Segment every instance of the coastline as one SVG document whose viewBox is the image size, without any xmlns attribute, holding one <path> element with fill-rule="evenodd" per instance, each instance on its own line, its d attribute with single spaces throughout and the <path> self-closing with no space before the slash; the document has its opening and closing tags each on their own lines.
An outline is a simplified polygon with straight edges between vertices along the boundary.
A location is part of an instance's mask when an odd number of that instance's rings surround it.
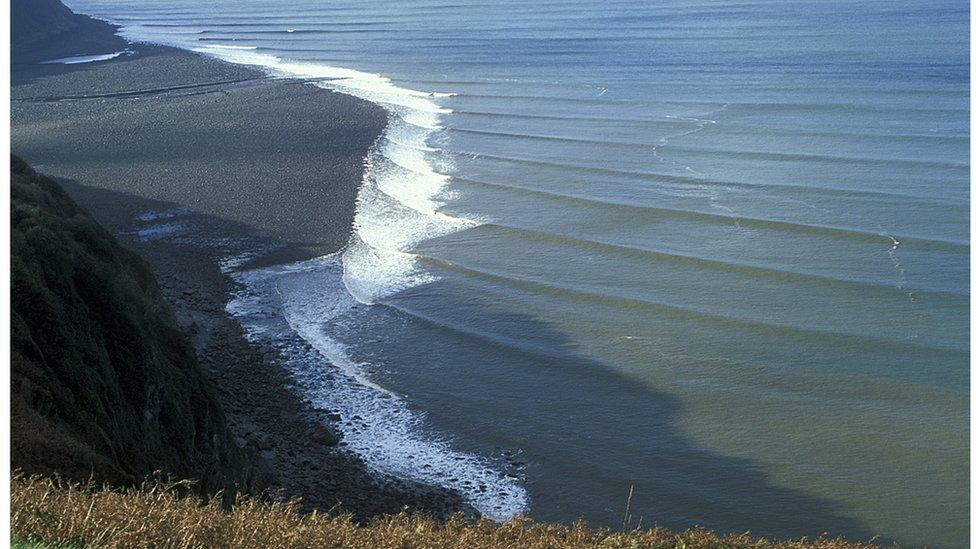
<svg viewBox="0 0 976 549">
<path fill-rule="evenodd" d="M 692 525 L 783 539 L 829 532 L 857 540 L 954 546 L 967 541 L 966 441 L 950 435 L 967 425 L 968 194 L 967 59 L 962 6 L 933 11 L 850 4 L 828 37 L 806 31 L 838 16 L 835 9 L 783 10 L 760 6 L 629 6 L 625 17 L 588 5 L 526 5 L 516 26 L 499 6 L 436 4 L 415 10 L 346 3 L 207 6 L 163 0 L 142 5 L 77 0 L 78 16 L 55 0 L 15 0 L 46 15 L 49 39 L 13 42 L 16 132 L 39 170 L 57 176 L 113 230 L 100 239 L 154 256 L 154 295 L 201 386 L 220 378 L 226 394 L 208 393 L 229 451 L 243 450 L 251 470 L 281 471 L 279 496 L 312 494 L 306 509 L 345 503 L 360 519 L 405 504 L 435 509 L 470 508 L 497 522 L 531 511 L 532 521 L 555 525 L 577 520 L 616 530 L 625 511 L 673 530 Z M 155 465 L 189 479 L 208 479 L 211 470 L 168 465 L 165 449 L 133 470 L 139 478 Z M 25 319 L 43 302 L 14 286 Z M 108 441 L 149 441 L 148 429 L 101 437 Z M 93 293 L 92 310 L 110 295 L 111 281 Z M 172 390 L 179 376 L 161 375 L 153 387 Z M 376 111 L 385 121 L 369 146 Z M 919 46 L 918 29 L 941 39 Z M 863 40 L 863 22 L 883 40 Z M 67 424 L 86 413 L 59 413 Z M 47 339 L 41 351 L 67 348 Z M 43 247 L 45 238 L 14 239 Z M 78 362 L 60 368 L 71 378 Z"/>
<path fill-rule="evenodd" d="M 168 47 L 130 44 L 132 54 L 101 62 L 72 65 L 15 64 L 11 119 L 13 151 L 64 183 L 68 192 L 126 245 L 150 263 L 182 326 L 190 333 L 201 363 L 217 387 L 237 443 L 258 453 L 275 476 L 281 497 L 302 497 L 306 509 L 347 511 L 362 519 L 410 506 L 443 519 L 457 511 L 477 515 L 454 491 L 374 473 L 355 455 L 341 450 L 335 414 L 314 408 L 293 390 L 294 378 L 280 366 L 281 355 L 273 348 L 248 342 L 237 322 L 223 310 L 236 286 L 219 267 L 229 256 L 245 253 L 250 263 L 276 264 L 314 257 L 342 250 L 351 231 L 365 153 L 386 127 L 386 113 L 373 103 L 290 80 L 268 78 L 259 71 Z"/>
</svg>

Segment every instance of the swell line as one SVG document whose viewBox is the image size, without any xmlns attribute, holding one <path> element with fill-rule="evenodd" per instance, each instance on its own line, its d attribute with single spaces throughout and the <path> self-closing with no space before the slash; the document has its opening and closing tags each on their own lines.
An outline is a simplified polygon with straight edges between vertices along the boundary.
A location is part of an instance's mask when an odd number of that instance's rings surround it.
<svg viewBox="0 0 976 549">
<path fill-rule="evenodd" d="M 753 189 L 765 189 L 798 190 L 802 192 L 836 194 L 842 196 L 887 197 L 928 200 L 942 204 L 931 197 L 918 196 L 909 194 L 854 189 L 823 187 L 816 187 L 805 185 L 792 185 L 780 183 L 754 183 L 739 181 L 717 180 L 702 176 L 683 175 L 631 170 L 574 164 L 567 164 L 525 157 L 509 156 L 455 149 L 450 149 L 452 153 L 466 156 L 473 159 L 482 158 L 500 162 L 568 171 L 623 177 L 628 177 L 650 181 L 694 187 L 708 186 Z"/>
<path fill-rule="evenodd" d="M 762 333 L 777 331 L 790 334 L 803 340 L 821 341 L 825 338 L 838 342 L 869 342 L 880 347 L 896 346 L 902 349 L 934 354 L 949 353 L 964 356 L 967 352 L 956 348 L 918 343 L 919 342 L 862 334 L 853 334 L 823 329 L 807 328 L 772 322 L 737 317 L 664 302 L 591 291 L 555 283 L 505 275 L 461 265 L 455 262 L 429 256 L 418 256 L 425 262 L 447 270 L 507 286 L 549 295 L 563 295 L 575 300 L 601 304 L 612 302 L 622 308 L 645 308 L 676 319 L 706 321 L 743 328 Z"/>
<path fill-rule="evenodd" d="M 620 255 L 707 268 L 714 270 L 787 281 L 800 281 L 828 285 L 838 284 L 867 291 L 877 291 L 894 294 L 906 289 L 898 285 L 883 284 L 862 279 L 836 277 L 818 273 L 777 268 L 657 250 L 649 248 L 618 244 L 559 233 L 548 232 L 489 221 L 478 227 L 508 232 L 515 237 L 521 236 L 528 239 L 549 242 Z M 946 298 L 958 298 L 969 295 L 953 291 L 926 289 L 912 289 L 916 295 Z"/>
<path fill-rule="evenodd" d="M 965 163 L 953 163 L 936 160 L 902 159 L 891 159 L 798 153 L 791 153 L 694 147 L 683 145 L 672 145 L 669 140 L 686 136 L 704 129 L 700 126 L 693 129 L 663 138 L 667 142 L 645 143 L 628 141 L 588 139 L 528 133 L 505 132 L 454 127 L 449 128 L 452 132 L 519 139 L 603 146 L 610 145 L 619 147 L 646 148 L 654 151 L 666 145 L 671 149 L 688 152 L 728 157 L 738 157 L 756 160 L 788 162 L 808 162 L 876 165 L 877 164 L 897 164 L 923 166 L 937 168 L 963 169 L 969 167 Z M 696 125 L 713 123 L 713 121 L 701 118 L 672 116 L 667 118 L 685 121 Z"/>
<path fill-rule="evenodd" d="M 888 244 L 892 238 L 926 247 L 940 249 L 951 249 L 962 252 L 967 251 L 969 246 L 967 243 L 931 238 L 900 235 L 896 236 L 880 230 L 875 232 L 844 227 L 824 226 L 812 224 L 802 224 L 759 218 L 748 218 L 691 210 L 664 208 L 657 206 L 637 205 L 553 192 L 513 185 L 491 182 L 456 176 L 451 176 L 452 181 L 486 187 L 502 189 L 509 191 L 592 207 L 622 211 L 632 211 L 638 213 L 660 211 L 672 213 L 679 215 L 686 213 L 693 215 L 711 216 L 732 222 L 738 221 L 740 226 L 754 220 L 760 223 L 780 223 L 797 226 L 808 231 L 821 229 L 840 232 L 851 232 L 862 240 L 869 236 L 877 237 L 874 240 Z"/>
</svg>

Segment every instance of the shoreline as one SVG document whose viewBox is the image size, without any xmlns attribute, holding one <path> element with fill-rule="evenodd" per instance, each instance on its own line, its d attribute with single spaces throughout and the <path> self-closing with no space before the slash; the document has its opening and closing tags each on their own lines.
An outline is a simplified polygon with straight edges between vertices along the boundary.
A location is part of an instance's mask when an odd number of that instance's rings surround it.
<svg viewBox="0 0 976 549">
<path fill-rule="evenodd" d="M 274 475 L 282 497 L 303 497 L 306 509 L 330 510 L 338 505 L 362 519 L 408 506 L 444 519 L 458 510 L 472 517 L 477 514 L 455 493 L 443 488 L 390 477 L 370 471 L 358 456 L 340 450 L 334 414 L 313 408 L 290 388 L 295 381 L 280 365 L 281 355 L 276 349 L 247 342 L 239 324 L 223 310 L 236 286 L 219 267 L 229 252 L 265 251 L 251 259 L 267 264 L 291 262 L 337 251 L 345 246 L 362 177 L 362 159 L 384 128 L 386 113 L 367 101 L 287 80 L 271 80 L 253 69 L 162 46 L 130 44 L 134 54 L 91 64 L 63 65 L 17 65 L 12 111 L 13 151 L 64 183 L 68 192 L 126 245 L 150 263 L 182 326 L 188 331 L 207 375 L 215 382 L 237 444 L 256 451 Z M 173 144 L 183 129 L 183 136 L 203 127 L 227 140 L 222 146 L 233 150 L 277 149 L 264 157 L 285 158 L 289 172 L 307 175 L 323 172 L 300 161 L 331 152 L 333 203 L 317 215 L 293 204 L 280 205 L 283 189 L 255 185 L 256 178 L 244 180 L 256 162 L 243 158 L 238 166 L 219 165 L 224 169 L 195 178 L 194 170 L 208 165 L 203 158 L 188 167 L 183 155 L 194 151 L 192 143 Z M 300 111 L 338 118 L 335 131 L 356 132 L 344 141 L 305 128 L 305 136 L 289 134 L 298 124 L 274 124 Z M 155 125 L 153 144 L 125 144 L 122 127 L 140 126 Z M 244 112 L 260 115 L 263 123 L 243 122 L 255 130 L 245 136 L 247 129 L 220 126 L 238 121 L 232 115 L 235 104 Z M 306 207 L 322 189 L 294 178 L 298 201 Z M 213 107 L 231 107 L 223 120 L 192 119 L 192 112 L 213 111 Z M 230 209 L 228 219 L 221 215 L 229 202 L 243 202 L 242 191 L 257 199 L 255 208 Z M 186 196 L 187 188 L 166 186 L 181 177 L 195 183 L 210 193 Z M 286 140 L 294 148 L 310 142 L 328 150 L 287 150 Z M 138 155 L 155 156 L 166 146 L 174 147 L 161 158 L 140 159 Z M 316 222 L 294 223 L 296 214 Z M 135 161 L 119 163 L 117 157 L 135 157 Z M 211 146 L 218 141 L 212 137 L 200 141 Z"/>
<path fill-rule="evenodd" d="M 191 210 L 252 225 L 259 234 L 307 246 L 312 254 L 331 253 L 345 247 L 351 229 L 365 155 L 386 126 L 387 113 L 376 105 L 351 96 L 307 85 L 302 80 L 274 78 L 255 68 L 236 65 L 212 57 L 167 46 L 133 43 L 130 55 L 94 63 L 17 65 L 11 103 L 12 148 L 31 164 L 42 166 L 49 175 L 81 181 L 156 200 L 175 202 Z"/>
<path fill-rule="evenodd" d="M 952 546 L 966 540 L 965 441 L 948 436 L 966 426 L 966 246 L 928 246 L 927 241 L 966 243 L 966 44 L 959 5 L 936 11 L 851 4 L 827 37 L 805 31 L 837 18 L 836 9 L 785 10 L 763 6 L 630 6 L 623 15 L 587 5 L 525 5 L 517 26 L 500 6 L 430 5 L 418 11 L 356 4 L 194 5 L 168 1 L 137 6 L 74 0 L 141 50 L 132 56 L 120 47 L 57 53 L 43 67 L 18 64 L 15 137 L 45 172 L 81 183 L 72 190 L 116 218 L 118 239 L 153 256 L 187 332 L 182 362 L 202 372 L 188 338 L 193 336 L 213 376 L 224 376 L 240 444 L 259 462 L 276 463 L 297 489 L 351 504 L 369 514 L 381 506 L 353 498 L 368 488 L 392 506 L 408 498 L 377 486 L 387 475 L 454 492 L 432 506 L 461 499 L 490 520 L 522 514 L 553 526 L 577 520 L 615 530 L 625 512 L 673 530 L 693 525 L 782 539 L 831 532 L 850 539 Z M 361 458 L 358 466 L 329 461 L 330 481 L 315 466 L 333 457 L 303 448 L 309 445 L 343 448 Z M 921 47 L 914 38 L 920 26 L 943 38 Z M 888 234 L 916 235 L 905 242 L 892 251 Z M 149 440 L 137 430 L 105 441 Z M 16 0 L 29 9 L 61 0 Z M 380 472 L 353 490 L 359 471 Z M 862 22 L 883 39 L 864 41 Z M 237 439 L 225 431 L 226 448 L 237 451 Z"/>
</svg>

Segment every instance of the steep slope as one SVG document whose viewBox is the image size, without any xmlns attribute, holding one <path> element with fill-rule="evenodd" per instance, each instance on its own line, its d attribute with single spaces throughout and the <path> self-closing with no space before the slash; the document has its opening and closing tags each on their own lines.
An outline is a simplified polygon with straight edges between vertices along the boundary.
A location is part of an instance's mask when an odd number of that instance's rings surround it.
<svg viewBox="0 0 976 549">
<path fill-rule="evenodd" d="M 55 181 L 40 175 L 15 156 L 11 171 L 11 323 L 12 327 L 11 416 L 11 465 L 28 473 L 57 473 L 76 479 L 94 478 L 113 483 L 130 483 L 158 469 L 182 478 L 198 479 L 204 492 L 252 484 L 253 469 L 228 432 L 214 390 L 201 373 L 192 347 L 177 326 L 158 289 L 151 271 L 136 255 L 120 247 L 114 238 L 73 202 Z"/>
<path fill-rule="evenodd" d="M 11 58 L 13 63 L 29 63 L 74 55 L 111 53 L 122 50 L 126 47 L 126 42 L 115 34 L 116 27 L 83 15 L 76 14 L 58 0 L 11 0 Z"/>
</svg>

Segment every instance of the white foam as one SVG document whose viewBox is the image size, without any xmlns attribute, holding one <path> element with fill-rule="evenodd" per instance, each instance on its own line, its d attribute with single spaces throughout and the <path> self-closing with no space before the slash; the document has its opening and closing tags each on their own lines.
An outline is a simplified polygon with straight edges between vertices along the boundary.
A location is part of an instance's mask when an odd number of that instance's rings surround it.
<svg viewBox="0 0 976 549">
<path fill-rule="evenodd" d="M 185 232 L 187 228 L 186 224 L 179 222 L 173 222 L 154 225 L 135 231 L 139 239 L 143 241 L 153 241 L 171 237 L 178 234 Z"/>
<path fill-rule="evenodd" d="M 343 259 L 346 270 L 344 279 L 351 294 L 364 303 L 372 303 L 413 286 L 434 281 L 430 274 L 421 273 L 417 257 L 410 250 L 420 242 L 476 225 L 476 221 L 449 216 L 438 211 L 442 205 L 436 198 L 444 194 L 451 177 L 433 168 L 434 158 L 445 164 L 449 163 L 441 150 L 427 145 L 430 136 L 441 128 L 440 117 L 451 112 L 434 101 L 454 94 L 441 92 L 425 92 L 399 87 L 383 76 L 346 68 L 306 62 L 287 61 L 273 55 L 239 47 L 207 45 L 192 48 L 198 52 L 211 55 L 230 62 L 260 67 L 274 76 L 308 79 L 320 86 L 356 96 L 383 106 L 390 114 L 390 121 L 383 137 L 369 153 L 366 172 L 357 205 L 354 238 Z"/>
<path fill-rule="evenodd" d="M 271 54 L 256 52 L 254 47 L 208 45 L 194 47 L 193 51 L 214 56 L 233 63 L 260 67 L 276 76 L 318 80 L 327 87 L 348 93 L 391 108 L 401 107 L 434 114 L 442 114 L 452 112 L 436 104 L 431 99 L 450 96 L 450 94 L 416 91 L 394 85 L 388 77 L 347 68 L 308 62 L 287 61 Z"/>
<path fill-rule="evenodd" d="M 223 45 L 215 44 L 207 47 L 215 49 L 238 50 L 246 50 L 250 51 L 253 50 L 257 50 L 256 46 L 231 45 Z"/>
<path fill-rule="evenodd" d="M 163 219 L 169 219 L 186 215 L 188 211 L 181 209 L 167 209 L 169 210 L 155 211 L 147 211 L 137 216 L 138 221 L 147 222 Z"/>
<path fill-rule="evenodd" d="M 508 474 L 486 458 L 455 450 L 450 440 L 425 428 L 423 416 L 411 410 L 400 396 L 374 383 L 369 373 L 370 365 L 354 361 L 345 346 L 331 334 L 339 327 L 354 324 L 360 304 L 342 289 L 343 268 L 338 254 L 295 264 L 235 273 L 233 277 L 243 285 L 226 307 L 240 322 L 250 340 L 278 346 L 304 397 L 315 407 L 340 413 L 343 441 L 348 449 L 363 457 L 366 464 L 376 472 L 455 490 L 483 515 L 494 520 L 504 520 L 526 511 L 528 498 L 516 475 Z"/>
<path fill-rule="evenodd" d="M 127 55 L 131 53 L 130 49 L 108 54 L 94 55 L 81 55 L 68 57 L 45 61 L 41 62 L 41 64 L 65 64 L 69 65 L 74 64 L 81 64 L 101 61 L 110 60 L 123 55 Z"/>
<path fill-rule="evenodd" d="M 357 234 L 342 260 L 347 270 L 345 278 L 349 291 L 365 303 L 371 303 L 415 285 L 432 282 L 433 276 L 419 272 L 418 258 L 409 252 L 417 243 L 475 225 L 476 221 L 457 218 L 440 213 L 441 204 L 436 198 L 444 195 L 450 178 L 433 167 L 433 163 L 449 164 L 442 151 L 426 144 L 432 134 L 442 128 L 440 118 L 452 111 L 437 104 L 434 100 L 449 97 L 454 93 L 418 91 L 397 86 L 384 76 L 347 68 L 307 62 L 288 61 L 246 45 L 201 45 L 193 40 L 188 46 L 185 36 L 136 25 L 125 25 L 120 34 L 131 40 L 151 41 L 190 49 L 234 63 L 259 67 L 274 76 L 314 80 L 317 85 L 359 97 L 383 106 L 391 115 L 384 137 L 370 152 L 356 214 L 355 229 Z"/>
</svg>

